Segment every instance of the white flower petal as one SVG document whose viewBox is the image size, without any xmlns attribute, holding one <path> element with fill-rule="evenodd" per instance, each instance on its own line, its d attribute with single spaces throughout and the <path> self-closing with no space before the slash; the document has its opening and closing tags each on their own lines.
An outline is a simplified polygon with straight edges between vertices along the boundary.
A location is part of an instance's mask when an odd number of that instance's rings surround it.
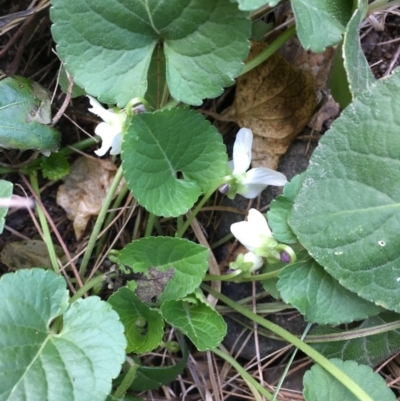
<svg viewBox="0 0 400 401">
<path fill-rule="evenodd" d="M 117 127 L 112 126 L 104 122 L 102 123 L 101 123 L 96 127 L 95 132 L 98 136 L 100 136 L 102 140 L 102 144 L 100 149 L 96 150 L 95 153 L 99 156 L 104 156 L 107 152 L 113 145 L 116 136 L 122 136 Z"/>
<path fill-rule="evenodd" d="M 88 109 L 90 112 L 96 115 L 101 118 L 101 119 L 107 123 L 115 123 L 118 118 L 115 113 L 111 111 L 104 108 L 101 105 L 97 100 L 90 96 L 88 96 L 90 103 L 92 107 Z"/>
<path fill-rule="evenodd" d="M 252 227 L 252 230 L 256 232 L 257 235 L 270 236 L 272 235 L 271 231 L 269 227 L 266 219 L 262 213 L 261 213 L 257 210 L 253 208 L 252 207 L 249 211 L 248 216 L 248 221 Z"/>
<path fill-rule="evenodd" d="M 111 146 L 110 154 L 113 155 L 117 155 L 121 153 L 121 149 L 123 138 L 122 134 L 120 132 L 118 135 L 114 136 Z"/>
<path fill-rule="evenodd" d="M 269 185 L 283 186 L 287 183 L 287 179 L 283 174 L 267 168 L 262 167 L 258 168 L 255 168 L 248 171 L 245 176 L 241 183 L 242 188 L 238 190 L 238 193 L 245 197 L 245 198 L 252 199 L 256 197 Z"/>
<path fill-rule="evenodd" d="M 253 135 L 251 130 L 246 128 L 241 128 L 237 134 L 233 149 L 233 174 L 240 174 L 246 172 L 250 166 L 252 154 L 251 150 L 252 146 Z"/>
<path fill-rule="evenodd" d="M 262 245 L 262 239 L 257 231 L 252 226 L 248 221 L 245 221 L 232 224 L 230 228 L 232 233 L 235 237 L 237 239 L 250 251 L 254 250 Z"/>
<path fill-rule="evenodd" d="M 233 172 L 234 168 L 234 164 L 233 160 L 229 160 L 231 161 L 228 161 L 228 165 L 229 169 Z"/>
<path fill-rule="evenodd" d="M 243 186 L 237 190 L 237 193 L 248 199 L 253 199 L 257 197 L 266 187 L 265 185 L 261 184 L 248 184 L 245 186 Z"/>
<path fill-rule="evenodd" d="M 247 252 L 249 253 L 244 254 L 243 260 L 245 261 L 243 262 L 250 262 L 254 265 L 250 268 L 250 270 L 248 271 L 253 272 L 259 269 L 263 266 L 264 262 L 263 258 L 260 256 L 256 255 L 252 252 Z"/>
<path fill-rule="evenodd" d="M 287 180 L 284 174 L 264 167 L 260 167 L 258 168 L 254 168 L 248 171 L 245 178 L 242 182 L 243 185 L 250 184 L 263 184 L 266 186 L 271 185 L 278 186 L 282 186 L 286 184 Z"/>
</svg>

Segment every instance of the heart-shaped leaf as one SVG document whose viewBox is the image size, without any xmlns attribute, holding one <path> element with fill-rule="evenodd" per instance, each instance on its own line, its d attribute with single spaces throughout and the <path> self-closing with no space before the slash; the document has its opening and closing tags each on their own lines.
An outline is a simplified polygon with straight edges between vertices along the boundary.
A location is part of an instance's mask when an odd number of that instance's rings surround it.
<svg viewBox="0 0 400 401">
<path fill-rule="evenodd" d="M 278 288 L 282 297 L 285 302 L 294 306 L 302 313 L 307 321 L 311 323 L 339 325 L 337 324 L 352 322 L 356 320 L 361 320 L 369 316 L 376 315 L 381 311 L 381 308 L 359 297 L 342 286 L 317 263 L 310 256 L 303 257 L 308 253 L 304 251 L 298 254 L 300 261 L 290 265 L 283 269 L 279 275 Z"/>
<path fill-rule="evenodd" d="M 60 135 L 57 130 L 47 125 L 51 123 L 51 111 L 50 98 L 45 89 L 35 82 L 23 77 L 15 76 L 13 77 L 8 77 L 0 81 L 0 146 L 7 149 L 12 148 L 23 150 L 31 149 L 38 150 L 44 153 L 57 150 L 60 142 Z"/>
<path fill-rule="evenodd" d="M 361 400 L 352 393 L 342 384 L 331 376 L 329 372 L 318 365 L 314 365 L 304 376 L 303 382 L 304 384 L 304 396 L 306 401 L 331 401 L 335 400 L 356 401 Z M 330 361 L 344 372 L 353 380 L 375 401 L 396 401 L 395 395 L 387 386 L 384 379 L 377 373 L 374 372 L 369 366 L 359 365 L 353 361 L 346 361 L 344 362 L 339 359 L 331 359 Z"/>
<path fill-rule="evenodd" d="M 350 90 L 354 98 L 364 91 L 369 89 L 371 85 L 374 81 L 374 77 L 371 71 L 367 60 L 361 47 L 359 35 L 360 26 L 366 15 L 368 10 L 368 0 L 357 0 L 358 7 L 355 11 L 345 30 L 342 49 L 343 55 L 344 65 L 346 72 Z"/>
<path fill-rule="evenodd" d="M 360 337 L 339 341 L 332 341 L 329 335 L 336 334 L 339 336 L 346 336 L 346 330 L 338 328 L 333 328 L 329 326 L 318 326 L 311 331 L 311 337 L 315 335 L 320 336 L 328 335 L 327 342 L 321 342 L 311 343 L 312 347 L 328 358 L 338 358 L 344 360 L 351 360 L 374 367 L 379 364 L 392 355 L 400 351 L 400 329 L 387 331 L 372 335 L 367 335 Z M 400 315 L 393 312 L 386 312 L 377 316 L 371 317 L 365 320 L 361 325 L 357 327 L 357 330 L 369 330 L 367 329 L 381 330 L 379 326 L 387 324 L 399 322 Z"/>
<path fill-rule="evenodd" d="M 186 366 L 188 358 L 188 348 L 183 335 L 179 334 L 178 338 L 182 353 L 182 357 L 180 361 L 173 365 L 160 367 L 148 366 L 143 365 L 138 368 L 136 377 L 129 388 L 134 391 L 144 391 L 156 389 L 173 381 L 178 375 L 182 373 Z M 120 377 L 116 380 L 119 381 Z"/>
<path fill-rule="evenodd" d="M 307 249 L 313 258 L 329 272 L 340 284 L 364 298 L 386 308 L 400 311 L 400 239 L 399 235 L 400 219 L 400 187 L 396 184 L 400 177 L 400 120 L 398 114 L 400 107 L 400 71 L 396 70 L 394 74 L 373 84 L 370 91 L 363 92 L 346 108 L 338 119 L 334 122 L 330 131 L 324 135 L 313 155 L 303 184 L 297 197 L 289 219 L 289 223 L 299 240 Z"/>
<path fill-rule="evenodd" d="M 160 313 L 156 310 L 152 309 L 144 303 L 127 287 L 122 287 L 107 300 L 118 314 L 125 328 L 125 335 L 128 341 L 127 352 L 134 352 L 139 354 L 151 351 L 157 347 L 161 342 L 164 331 L 164 323 Z"/>
<path fill-rule="evenodd" d="M 52 32 L 57 45 L 57 51 L 66 68 L 75 78 L 78 85 L 105 103 L 116 103 L 123 108 L 131 98 L 145 95 L 147 88 L 147 75 L 153 52 L 159 42 L 163 45 L 166 61 L 166 74 L 168 86 L 171 94 L 176 100 L 195 105 L 200 105 L 203 98 L 212 98 L 222 93 L 223 87 L 233 84 L 233 80 L 241 71 L 243 67 L 242 61 L 248 53 L 251 24 L 246 14 L 238 9 L 237 5 L 229 0 L 172 0 L 166 1 L 152 0 L 144 2 L 138 1 L 92 0 L 52 0 L 51 18 L 54 23 Z"/>
<path fill-rule="evenodd" d="M 97 296 L 78 300 L 68 307 L 68 294 L 64 279 L 53 272 L 40 269 L 31 269 L 3 275 L 0 281 L 0 349 L 1 359 L 0 374 L 1 378 L 0 399 L 12 401 L 21 401 L 45 400 L 104 401 L 111 390 L 111 380 L 117 376 L 125 357 L 126 340 L 123 334 L 123 327 L 117 315 L 106 302 L 101 301 Z M 59 333 L 50 326 L 53 320 L 63 315 L 63 327 Z"/>
<path fill-rule="evenodd" d="M 199 351 L 203 351 L 217 347 L 221 342 L 225 336 L 227 331 L 227 327 L 223 317 L 207 304 L 198 300 L 191 299 L 189 302 L 186 300 L 171 300 L 163 303 L 161 307 L 161 311 L 164 318 L 167 322 L 177 328 L 183 333 L 189 337 Z"/>
<path fill-rule="evenodd" d="M 201 194 L 206 192 L 221 181 L 226 171 L 227 159 L 226 150 L 221 137 L 217 130 L 199 114 L 192 110 L 184 109 L 174 109 L 151 113 L 139 114 L 133 117 L 128 131 L 125 135 L 122 147 L 122 155 L 124 174 L 130 190 L 139 203 L 149 211 L 159 216 L 178 216 L 184 214 L 190 209 Z"/>
<path fill-rule="evenodd" d="M 305 175 L 304 173 L 296 176 L 288 183 L 283 187 L 283 194 L 278 196 L 271 202 L 270 209 L 267 214 L 268 223 L 273 233 L 274 238 L 279 242 L 282 242 L 288 244 L 294 244 L 298 242 L 296 235 L 294 234 L 287 221 L 293 205 L 295 197 L 299 191 L 304 179 Z"/>
<path fill-rule="evenodd" d="M 299 38 L 304 48 L 313 50 L 315 52 L 322 52 L 326 47 L 336 45 L 341 41 L 344 30 L 351 16 L 352 8 L 352 2 L 347 0 L 292 0 L 292 6 L 296 21 L 296 25 Z"/>
<path fill-rule="evenodd" d="M 119 263 L 130 266 L 134 272 L 146 272 L 149 267 L 162 271 L 174 269 L 174 275 L 167 284 L 164 291 L 159 297 L 159 301 L 163 302 L 170 299 L 176 300 L 194 291 L 200 284 L 208 268 L 208 250 L 204 247 L 187 240 L 178 238 L 160 237 L 146 237 L 128 244 L 119 254 Z"/>
</svg>

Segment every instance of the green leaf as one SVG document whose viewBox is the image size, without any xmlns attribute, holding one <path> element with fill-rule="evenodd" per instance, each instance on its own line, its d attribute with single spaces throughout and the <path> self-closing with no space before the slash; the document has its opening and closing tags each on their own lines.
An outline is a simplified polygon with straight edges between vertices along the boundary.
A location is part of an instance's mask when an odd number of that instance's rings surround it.
<svg viewBox="0 0 400 401">
<path fill-rule="evenodd" d="M 230 1 L 235 1 L 239 4 L 239 9 L 246 11 L 250 11 L 255 10 L 265 5 L 267 5 L 270 7 L 272 7 L 278 4 L 280 0 L 232 0 Z"/>
<path fill-rule="evenodd" d="M 4 180 L 0 180 L 0 197 L 4 200 L 11 199 L 13 190 L 13 185 L 11 182 Z M 4 228 L 5 220 L 5 216 L 7 215 L 9 207 L 2 206 L 4 207 L 0 207 L 0 234 L 3 232 Z"/>
<path fill-rule="evenodd" d="M 278 196 L 271 202 L 270 209 L 267 214 L 268 223 L 273 233 L 274 238 L 279 242 L 290 244 L 294 244 L 298 242 L 297 238 L 290 227 L 287 220 L 293 206 L 294 200 L 302 185 L 306 173 L 294 176 L 291 181 L 284 186 L 283 190 L 283 194 Z"/>
<path fill-rule="evenodd" d="M 205 351 L 216 347 L 221 343 L 227 332 L 227 327 L 223 318 L 211 307 L 207 304 L 198 300 L 197 302 L 193 303 L 186 300 L 171 300 L 161 304 L 161 312 L 164 318 L 168 323 L 177 328 L 191 340 L 199 351 Z"/>
<path fill-rule="evenodd" d="M 35 82 L 23 77 L 15 76 L 13 77 L 8 77 L 0 81 L 0 147 L 24 150 L 31 149 L 38 150 L 44 153 L 57 150 L 60 142 L 60 135 L 57 130 L 47 125 L 51 123 L 51 111 L 50 98 L 45 89 Z"/>
<path fill-rule="evenodd" d="M 123 327 L 116 314 L 107 303 L 96 297 L 81 299 L 68 306 L 69 297 L 64 279 L 51 271 L 39 269 L 31 269 L 3 275 L 0 281 L 0 334 L 1 341 L 0 348 L 1 359 L 0 374 L 2 380 L 0 398 L 8 401 L 33 400 L 65 400 L 84 401 L 89 399 L 93 401 L 103 401 L 110 392 L 112 378 L 116 377 L 125 358 L 126 341 L 123 332 Z M 50 326 L 51 322 L 60 315 L 63 319 L 63 327 L 59 333 Z"/>
<path fill-rule="evenodd" d="M 310 256 L 303 258 L 307 252 L 303 251 L 298 257 L 301 261 L 285 267 L 279 275 L 278 288 L 282 298 L 285 302 L 294 306 L 304 315 L 306 321 L 312 323 L 336 325 L 361 320 L 369 316 L 377 314 L 382 310 L 374 304 L 364 300 L 343 287 L 335 280 L 316 262 Z"/>
<path fill-rule="evenodd" d="M 346 71 L 350 89 L 353 99 L 364 91 L 369 89 L 374 81 L 374 79 L 367 60 L 361 47 L 359 36 L 359 28 L 361 23 L 367 14 L 368 8 L 368 0 L 358 0 L 358 6 L 348 24 L 344 35 L 343 46 L 343 52 L 344 66 Z"/>
<path fill-rule="evenodd" d="M 344 66 L 343 51 L 343 43 L 337 46 L 332 61 L 331 69 L 329 73 L 329 77 L 328 84 L 331 94 L 336 102 L 339 103 L 340 107 L 343 109 L 351 103 L 352 99 L 352 95 L 350 91 L 349 84 L 346 71 Z"/>
<path fill-rule="evenodd" d="M 359 363 L 369 365 L 373 367 L 381 363 L 391 356 L 400 351 L 400 329 L 397 329 L 373 335 L 365 336 L 348 340 L 338 341 L 329 341 L 309 344 L 319 352 L 328 358 L 338 358 L 344 360 L 353 360 Z M 399 321 L 400 316 L 392 312 L 387 312 L 367 319 L 356 329 L 363 330 L 361 329 L 375 328 L 383 324 Z M 346 330 L 324 326 L 320 326 L 312 330 L 311 335 L 345 334 Z"/>
<path fill-rule="evenodd" d="M 62 91 L 62 92 L 67 93 L 68 91 L 69 83 L 67 75 L 65 69 L 64 65 L 62 65 L 59 78 L 59 84 Z M 78 86 L 74 81 L 71 97 L 73 98 L 81 96 L 85 96 L 86 94 L 85 90 Z"/>
<path fill-rule="evenodd" d="M 108 301 L 119 316 L 125 328 L 125 335 L 128 341 L 127 352 L 134 352 L 139 354 L 151 351 L 157 347 L 161 343 L 164 330 L 164 323 L 160 313 L 156 310 L 152 309 L 144 303 L 129 289 L 125 287 L 120 289 L 109 298 Z"/>
<path fill-rule="evenodd" d="M 306 372 L 303 379 L 304 389 L 303 393 L 306 401 L 330 401 L 334 400 L 353 401 L 359 401 L 359 398 L 352 393 L 342 384 L 336 380 L 324 369 L 318 365 L 314 365 L 311 370 Z M 350 377 L 355 382 L 375 401 L 395 401 L 396 398 L 393 392 L 388 388 L 384 379 L 378 374 L 374 372 L 369 366 L 359 365 L 353 361 L 346 361 L 344 362 L 339 359 L 331 359 L 330 361 Z"/>
<path fill-rule="evenodd" d="M 53 153 L 48 157 L 42 157 L 41 165 L 43 177 L 53 181 L 57 181 L 67 175 L 70 171 L 70 165 L 66 156 L 60 153 Z"/>
<path fill-rule="evenodd" d="M 129 390 L 136 391 L 143 391 L 154 390 L 175 380 L 178 375 L 182 373 L 186 366 L 189 354 L 187 345 L 182 336 L 177 336 L 181 347 L 182 357 L 178 363 L 170 366 L 158 367 L 140 366 L 137 372 L 137 376 L 131 385 Z"/>
<path fill-rule="evenodd" d="M 201 115 L 193 110 L 185 109 L 174 109 L 150 113 L 138 114 L 133 117 L 128 131 L 125 135 L 122 147 L 122 165 L 129 189 L 141 205 L 151 212 L 158 216 L 175 217 L 186 213 L 193 205 L 201 194 L 208 191 L 222 180 L 227 164 L 227 154 L 221 136 L 213 126 Z"/>
<path fill-rule="evenodd" d="M 57 43 L 57 51 L 67 70 L 76 79 L 76 83 L 104 103 L 117 103 L 119 107 L 123 107 L 134 97 L 142 96 L 146 93 L 148 71 L 153 52 L 159 42 L 163 45 L 166 59 L 166 74 L 168 86 L 171 94 L 175 99 L 189 104 L 200 105 L 203 98 L 211 98 L 220 95 L 224 87 L 234 83 L 234 78 L 239 75 L 243 67 L 242 61 L 248 54 L 251 23 L 246 14 L 238 10 L 237 5 L 227 0 L 171 0 L 167 1 L 151 0 L 144 2 L 131 1 L 122 3 L 115 0 L 53 0 L 51 11 L 53 37 Z"/>
<path fill-rule="evenodd" d="M 370 90 L 359 95 L 352 104 L 348 106 L 333 124 L 331 130 L 324 135 L 313 155 L 302 187 L 297 197 L 289 219 L 289 223 L 299 240 L 317 262 L 345 287 L 366 299 L 386 308 L 400 311 L 400 238 L 398 234 L 400 223 L 400 188 L 396 183 L 400 178 L 400 122 L 397 111 L 400 107 L 400 72 L 397 68 L 392 75 L 375 83 Z"/>
<path fill-rule="evenodd" d="M 146 100 L 152 108 L 156 110 L 161 108 L 165 89 L 167 89 L 166 84 L 166 74 L 165 55 L 163 51 L 162 46 L 158 45 L 155 49 L 150 63 L 148 77 L 148 86 L 147 91 L 145 95 Z"/>
<path fill-rule="evenodd" d="M 351 17 L 352 9 L 352 1 L 346 0 L 292 0 L 291 2 L 296 21 L 297 33 L 302 44 L 305 49 L 310 49 L 316 52 L 322 52 L 327 47 L 337 45 L 341 40 L 346 26 Z"/>
<path fill-rule="evenodd" d="M 149 267 L 164 271 L 173 269 L 174 275 L 167 284 L 164 291 L 159 298 L 159 302 L 163 302 L 171 299 L 178 299 L 194 291 L 200 284 L 208 268 L 208 250 L 204 247 L 194 243 L 185 239 L 165 237 L 146 237 L 128 244 L 119 254 L 119 263 L 130 266 L 134 272 L 146 272 Z"/>
</svg>

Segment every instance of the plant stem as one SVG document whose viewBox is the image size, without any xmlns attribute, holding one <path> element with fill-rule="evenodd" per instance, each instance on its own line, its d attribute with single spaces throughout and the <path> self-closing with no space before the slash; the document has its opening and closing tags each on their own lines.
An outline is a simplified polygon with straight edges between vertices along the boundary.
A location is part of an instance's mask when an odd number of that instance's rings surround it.
<svg viewBox="0 0 400 401">
<path fill-rule="evenodd" d="M 44 237 L 44 240 L 46 244 L 50 259 L 53 270 L 57 273 L 59 273 L 59 267 L 56 254 L 49 227 L 46 218 L 40 205 L 36 202 L 36 208 L 43 233 Z M 31 186 L 39 198 L 40 196 L 40 191 L 37 178 L 37 173 L 36 171 L 29 175 Z"/>
<path fill-rule="evenodd" d="M 112 210 L 107 216 L 104 223 L 104 227 L 107 227 L 111 222 L 114 218 L 117 213 L 117 209 L 128 192 L 129 191 L 127 185 L 125 184 L 118 195 L 112 206 Z M 100 253 L 106 239 L 106 235 L 104 234 L 99 238 L 99 242 L 97 244 L 96 251 L 95 253 L 97 257 Z"/>
<path fill-rule="evenodd" d="M 244 380 L 248 382 L 266 398 L 271 401 L 273 395 L 270 393 L 256 380 L 233 358 L 228 353 L 216 348 L 210 351 L 222 358 L 235 368 L 238 373 L 242 376 Z"/>
<path fill-rule="evenodd" d="M 129 388 L 136 376 L 137 371 L 140 366 L 133 362 L 128 371 L 124 377 L 121 383 L 116 390 L 114 394 L 114 398 L 119 399 L 121 399 L 125 394 Z"/>
<path fill-rule="evenodd" d="M 273 397 L 271 401 L 275 401 L 278 394 L 285 378 L 286 377 L 289 370 L 297 353 L 298 349 L 299 348 L 295 348 L 287 364 L 286 365 L 284 370 L 278 383 L 274 392 Z M 303 341 L 311 327 L 311 323 L 308 323 L 302 335 L 300 340 Z"/>
<path fill-rule="evenodd" d="M 292 26 L 284 31 L 278 38 L 266 47 L 263 51 L 246 63 L 240 75 L 243 75 L 256 67 L 273 55 L 276 51 L 292 37 L 296 34 L 296 27 Z"/>
<path fill-rule="evenodd" d="M 119 167 L 103 202 L 100 212 L 98 216 L 94 227 L 89 239 L 88 243 L 79 271 L 80 277 L 83 279 L 86 273 L 87 267 L 94 248 L 96 243 L 97 237 L 100 232 L 107 213 L 110 205 L 120 182 L 123 176 L 123 171 L 121 167 Z"/>
<path fill-rule="evenodd" d="M 330 361 L 304 342 L 292 334 L 281 327 L 259 316 L 233 301 L 224 295 L 203 284 L 202 287 L 206 289 L 211 294 L 249 319 L 261 326 L 277 334 L 282 338 L 301 350 L 338 380 L 342 384 L 360 401 L 374 401 L 364 390 L 341 370 Z"/>
<path fill-rule="evenodd" d="M 223 275 L 206 275 L 203 280 L 204 281 L 224 281 L 243 282 L 262 281 L 273 278 L 277 277 L 279 273 L 282 269 L 279 269 L 274 271 L 258 275 L 253 275 L 249 277 L 241 277 L 233 274 Z"/>
<path fill-rule="evenodd" d="M 149 213 L 148 219 L 145 232 L 144 237 L 148 237 L 151 236 L 152 231 L 154 227 L 154 224 L 156 217 L 153 213 Z"/>
<path fill-rule="evenodd" d="M 87 282 L 71 297 L 69 302 L 71 304 L 75 301 L 80 298 L 87 292 L 94 287 L 99 284 L 105 279 L 105 275 L 101 274 L 101 275 L 95 277 L 91 279 Z M 111 278 L 117 275 L 116 274 L 115 271 L 114 273 L 106 274 Z"/>
<path fill-rule="evenodd" d="M 222 184 L 220 183 L 216 186 L 211 188 L 204 196 L 187 218 L 186 222 L 181 226 L 174 237 L 181 238 L 187 229 L 202 207 L 212 195 L 219 187 Z"/>
<path fill-rule="evenodd" d="M 400 329 L 400 320 L 392 322 L 370 327 L 356 329 L 343 332 L 329 334 L 313 335 L 308 336 L 306 342 L 309 343 L 322 343 L 340 341 L 346 341 L 365 337 L 379 334 Z"/>
</svg>

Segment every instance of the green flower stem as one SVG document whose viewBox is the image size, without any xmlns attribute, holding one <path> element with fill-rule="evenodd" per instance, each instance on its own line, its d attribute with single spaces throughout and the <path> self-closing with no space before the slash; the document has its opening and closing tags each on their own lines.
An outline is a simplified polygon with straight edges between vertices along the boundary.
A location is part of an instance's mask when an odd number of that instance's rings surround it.
<svg viewBox="0 0 400 401">
<path fill-rule="evenodd" d="M 242 282 L 262 281 L 277 277 L 279 274 L 283 269 L 282 267 L 282 269 L 278 269 L 273 271 L 257 275 L 252 275 L 248 277 L 244 277 L 241 279 L 241 283 Z"/>
<path fill-rule="evenodd" d="M 173 108 L 177 107 L 179 103 L 180 102 L 176 100 L 172 100 L 170 101 L 163 106 L 160 110 L 172 109 Z"/>
<path fill-rule="evenodd" d="M 46 244 L 50 259 L 53 270 L 57 273 L 59 273 L 59 267 L 56 254 L 49 227 L 46 218 L 40 205 L 36 202 L 36 208 L 41 227 L 44 235 L 44 240 Z M 40 196 L 40 191 L 37 178 L 37 172 L 32 172 L 29 176 L 32 188 L 39 198 Z"/>
<path fill-rule="evenodd" d="M 249 277 L 244 277 L 238 276 L 234 274 L 222 275 L 206 275 L 203 280 L 204 281 L 228 281 L 243 282 L 262 281 L 273 278 L 277 277 L 279 273 L 282 269 L 279 269 L 274 271 L 258 275 L 253 275 Z"/>
<path fill-rule="evenodd" d="M 243 379 L 251 385 L 261 394 L 266 398 L 271 401 L 273 395 L 267 391 L 262 385 L 249 374 L 243 366 L 239 363 L 230 355 L 228 353 L 216 348 L 210 351 L 222 358 L 235 368 L 237 372 L 241 375 Z"/>
<path fill-rule="evenodd" d="M 105 275 L 101 274 L 91 279 L 82 286 L 70 299 L 70 304 L 81 298 L 84 294 L 105 280 Z M 115 277 L 117 273 L 115 272 L 107 274 L 109 278 Z"/>
<path fill-rule="evenodd" d="M 282 303 L 277 302 L 269 304 L 269 303 L 256 304 L 256 312 L 259 314 L 269 314 L 274 313 L 281 312 L 285 310 L 293 309 L 291 306 L 283 303 Z M 219 314 L 227 314 L 235 312 L 228 306 L 217 305 L 215 308 Z M 254 309 L 253 305 L 244 305 L 245 308 L 250 310 L 254 310 Z M 242 305 L 241 299 L 240 301 L 236 301 Z"/>
<path fill-rule="evenodd" d="M 80 277 L 83 279 L 86 273 L 87 267 L 94 248 L 96 243 L 97 237 L 101 230 L 101 228 L 105 219 L 110 205 L 120 182 L 123 177 L 123 171 L 121 167 L 119 167 L 103 202 L 100 212 L 98 216 L 94 227 L 89 239 L 87 247 L 84 255 L 82 261 L 79 271 Z"/>
<path fill-rule="evenodd" d="M 373 335 L 375 335 L 400 329 L 400 320 L 376 326 L 358 329 L 351 330 L 340 333 L 325 334 L 317 335 L 311 335 L 307 337 L 306 342 L 309 343 L 321 343 L 339 341 L 346 341 L 358 338 L 361 338 Z"/>
<path fill-rule="evenodd" d="M 291 38 L 296 34 L 296 29 L 294 25 L 284 31 L 281 35 L 259 54 L 248 62 L 244 67 L 241 73 L 243 75 L 256 67 L 262 63 L 274 54 L 275 54 L 278 49 L 282 46 Z"/>
<path fill-rule="evenodd" d="M 273 397 L 271 401 L 275 401 L 281 388 L 284 381 L 296 355 L 299 348 L 295 348 L 289 360 L 286 365 L 284 370 L 278 383 L 274 392 Z M 303 341 L 310 329 L 312 325 L 311 323 L 308 323 L 300 339 L 302 341 Z"/>
<path fill-rule="evenodd" d="M 275 333 L 285 340 L 297 347 L 332 375 L 350 391 L 359 401 L 374 401 L 362 388 L 326 358 L 304 342 L 292 334 L 281 327 L 265 319 L 243 307 L 222 294 L 204 284 L 201 286 L 212 295 L 249 319 L 261 326 Z"/>
<path fill-rule="evenodd" d="M 129 191 L 127 185 L 125 184 L 122 188 L 120 192 L 114 202 L 111 208 L 114 209 L 108 214 L 103 226 L 107 227 L 115 217 L 117 213 L 117 208 L 119 208 L 124 198 L 128 192 Z M 96 247 L 95 253 L 97 257 L 100 253 L 103 247 L 104 243 L 106 239 L 106 235 L 104 233 L 99 239 L 99 241 Z"/>
<path fill-rule="evenodd" d="M 210 247 L 212 249 L 214 249 L 224 244 L 228 241 L 233 238 L 233 234 L 231 233 L 229 233 L 219 240 L 211 244 Z"/>
<path fill-rule="evenodd" d="M 129 388 L 136 377 L 137 370 L 141 366 L 133 362 L 118 388 L 116 390 L 114 394 L 114 398 L 118 399 L 122 399 L 122 398 L 125 394 Z"/>
<path fill-rule="evenodd" d="M 0 167 L 0 174 L 5 175 L 3 174 L 14 173 L 16 172 L 16 169 L 9 167 L 11 168 L 5 167 Z"/>
<path fill-rule="evenodd" d="M 180 238 L 181 238 L 187 229 L 202 207 L 213 194 L 219 187 L 222 183 L 218 183 L 218 185 L 217 185 L 207 192 L 201 200 L 196 206 L 188 217 L 185 223 L 179 229 L 175 235 L 175 237 Z"/>
<path fill-rule="evenodd" d="M 148 219 L 145 232 L 144 237 L 148 237 L 151 236 L 152 231 L 154 227 L 154 222 L 155 224 L 156 217 L 153 213 L 149 213 Z"/>
</svg>

